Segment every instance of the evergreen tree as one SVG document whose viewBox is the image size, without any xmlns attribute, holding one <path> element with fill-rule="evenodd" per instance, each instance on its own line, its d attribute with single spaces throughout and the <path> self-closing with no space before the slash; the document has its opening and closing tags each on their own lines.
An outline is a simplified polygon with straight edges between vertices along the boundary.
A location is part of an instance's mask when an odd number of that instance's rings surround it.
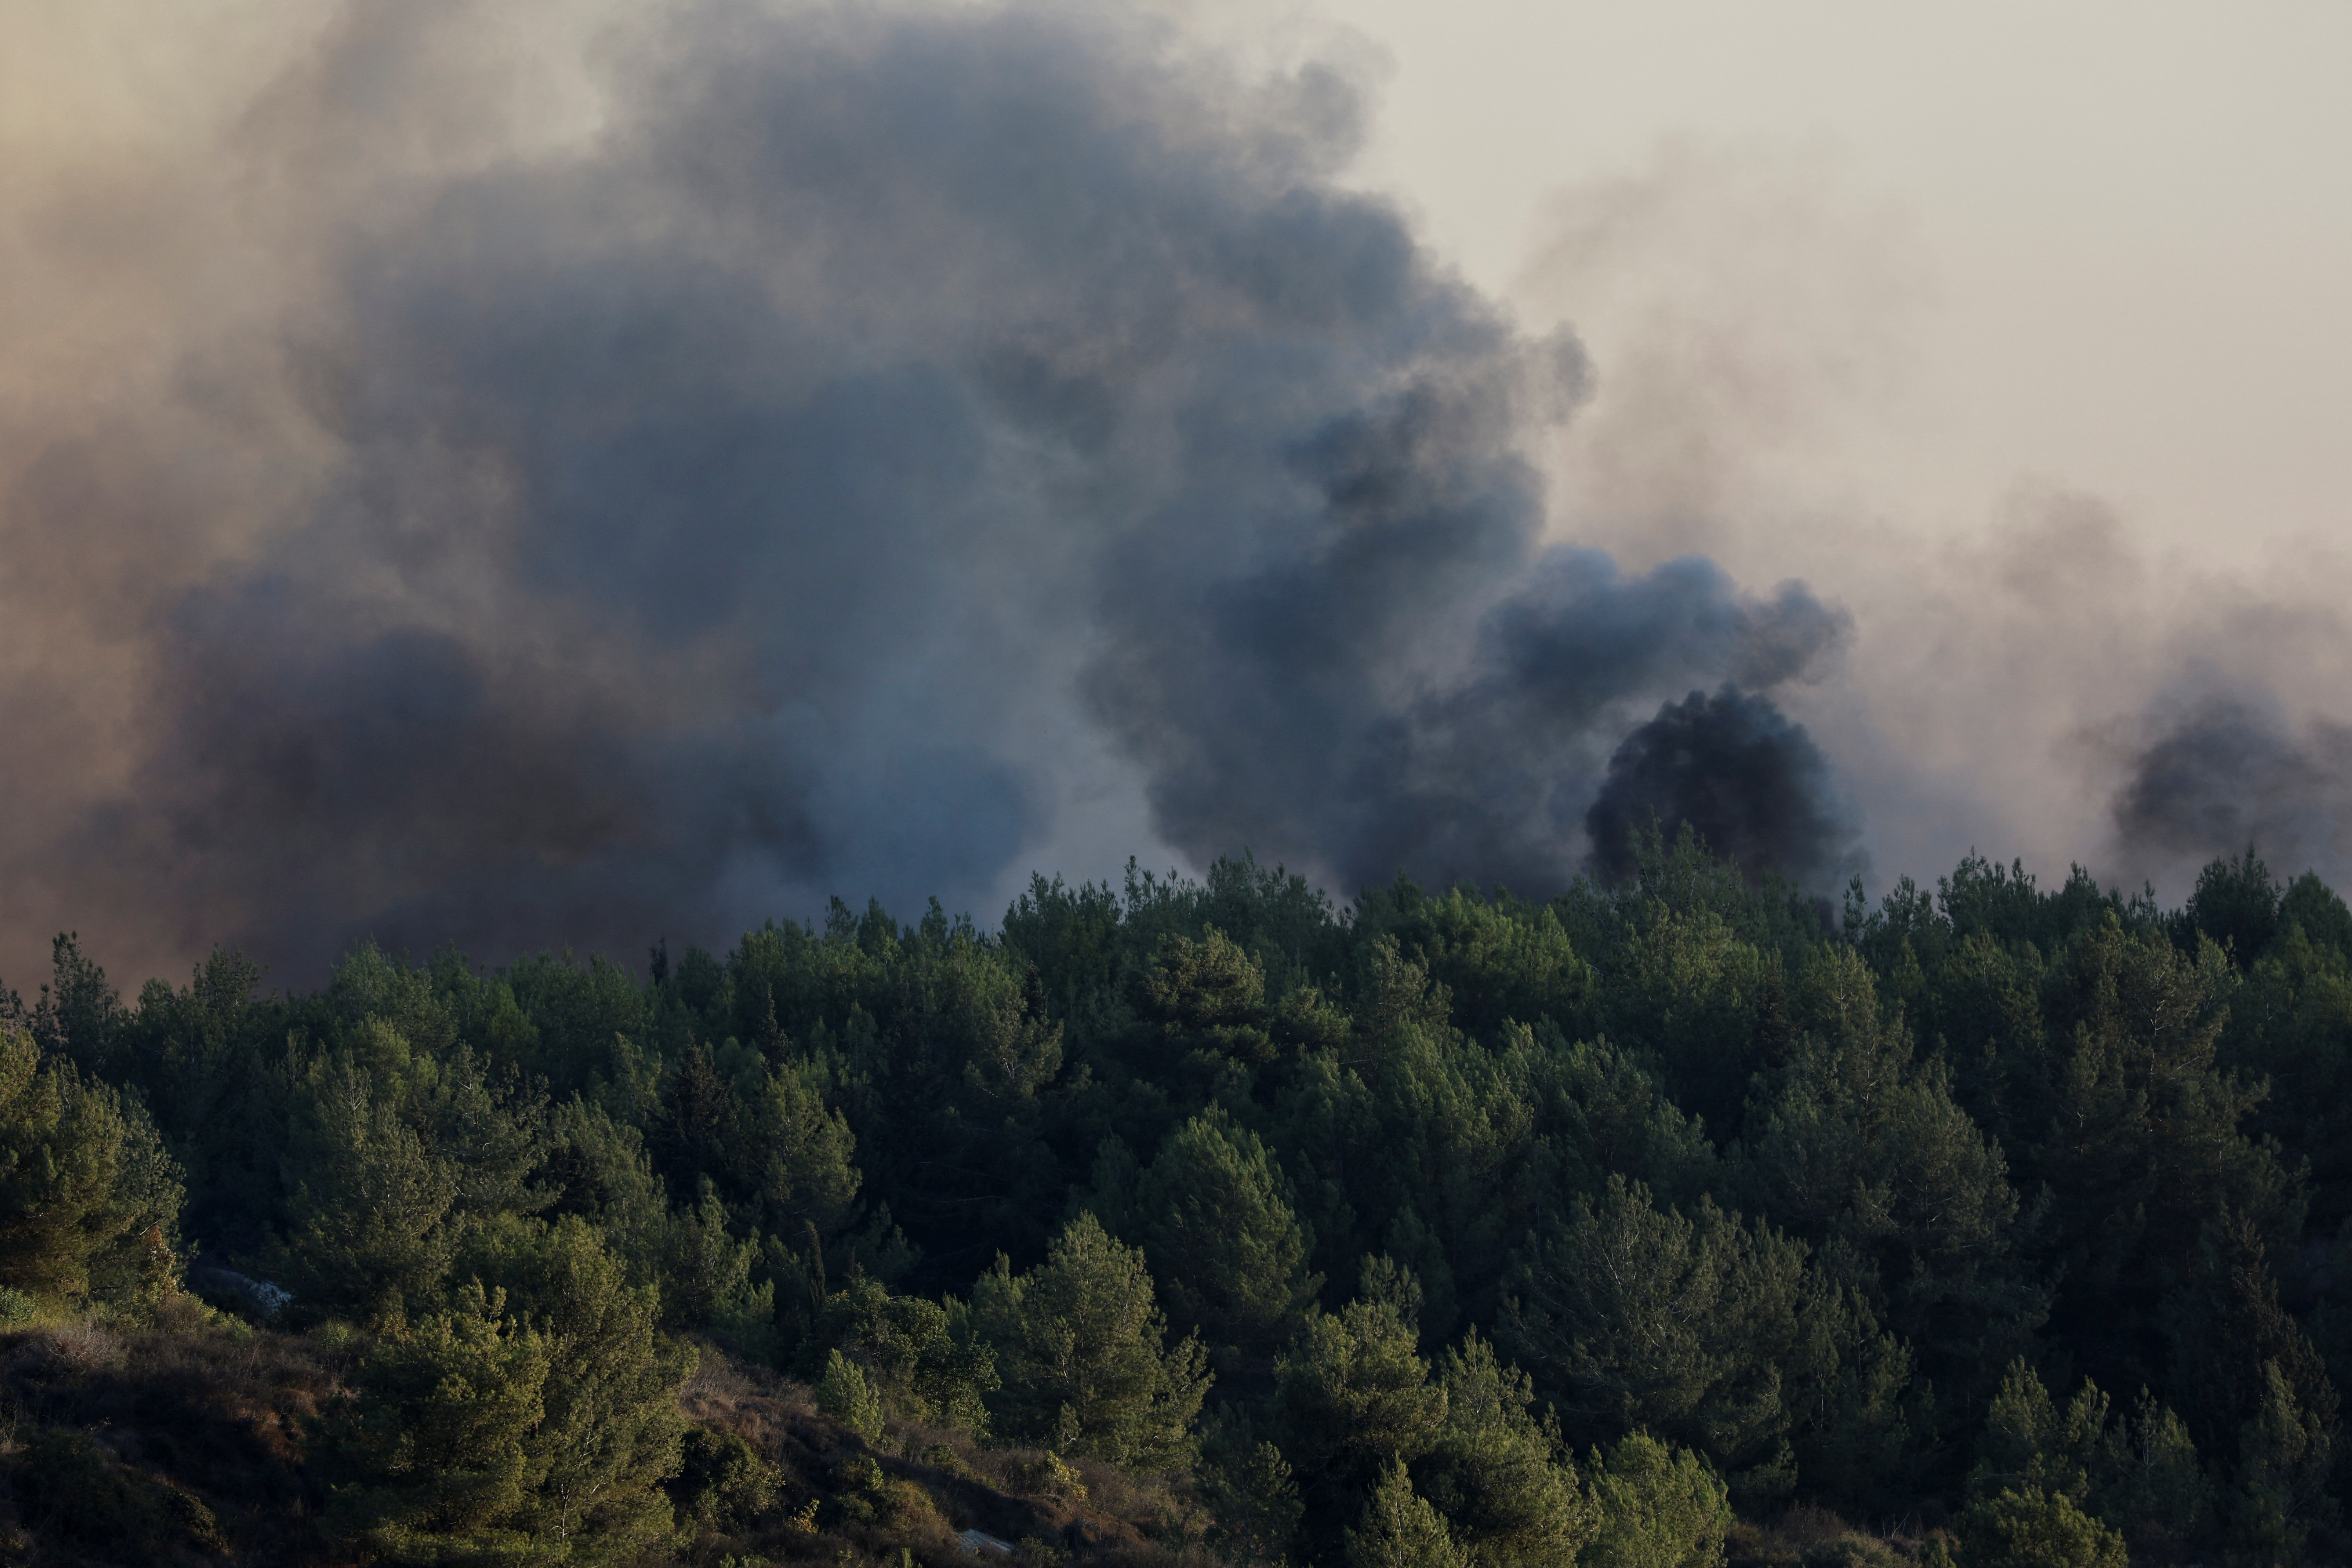
<svg viewBox="0 0 2352 1568">
<path fill-rule="evenodd" d="M 1343 1557 L 1349 1568 L 1467 1568 L 1470 1560 L 1451 1539 L 1444 1519 L 1428 1502 L 1415 1495 L 1407 1471 L 1402 1461 L 1391 1461 L 1373 1489 L 1358 1527 L 1344 1532 Z"/>
<path fill-rule="evenodd" d="M 2212 1486 L 2182 1419 L 2143 1389 L 2133 1407 L 2110 1426 L 2095 1468 L 2092 1495 L 2095 1513 L 2122 1531 L 2134 1546 L 2145 1544 L 2153 1555 L 2181 1554 L 2209 1535 L 2213 1517 Z"/>
<path fill-rule="evenodd" d="M 1788 1067 L 1769 1078 L 1746 1117 L 1749 1136 L 1734 1184 L 1752 1210 L 1819 1247 L 1833 1244 L 1870 1264 L 1870 1282 L 1888 1328 L 1910 1344 L 1937 1384 L 1960 1391 L 1983 1386 L 1986 1367 L 2013 1353 L 2046 1316 L 2049 1298 L 2011 1248 L 2018 1212 L 2000 1150 L 1954 1100 L 1942 1063 L 1916 1061 L 1906 1031 L 1883 1016 L 1873 978 L 1854 950 L 1832 947 L 1813 957 L 1794 986 L 1795 1035 Z"/>
<path fill-rule="evenodd" d="M 1152 1163 L 1139 1173 L 1132 1200 L 1136 1234 L 1153 1267 L 1173 1323 L 1199 1331 L 1212 1346 L 1225 1347 L 1234 1367 L 1269 1366 L 1275 1349 L 1287 1340 L 1323 1283 L 1305 1268 L 1313 1237 L 1297 1219 L 1287 1201 L 1281 1170 L 1258 1137 L 1213 1107 L 1169 1136 Z"/>
<path fill-rule="evenodd" d="M 1596 1204 L 1579 1197 L 1565 1219 L 1547 1223 L 1522 1257 L 1499 1325 L 1507 1344 L 1530 1363 L 1580 1436 L 1647 1426 L 1690 1444 L 1731 1471 L 1756 1471 L 1759 1485 L 1786 1472 L 1791 1414 L 1782 1389 L 1801 1342 L 1796 1315 L 1804 1284 L 1804 1247 L 1761 1225 L 1744 1223 L 1702 1196 L 1693 1217 L 1654 1207 L 1646 1189 L 1613 1175 Z"/>
<path fill-rule="evenodd" d="M 2029 1488 L 2003 1489 L 1973 1504 L 1962 1519 L 1963 1544 L 1958 1559 L 1963 1568 L 2127 1568 L 2128 1559 L 2122 1536 L 2080 1509 L 2072 1499 Z"/>
<path fill-rule="evenodd" d="M 899 1295 L 861 1272 L 824 1303 L 803 1352 L 804 1364 L 837 1348 L 873 1387 L 882 1406 L 908 1421 L 961 1428 L 982 1438 L 989 1432 L 986 1397 L 1001 1386 L 993 1352 L 979 1336 L 970 1307 L 951 1298 L 942 1302 Z"/>
<path fill-rule="evenodd" d="M 1338 1314 L 1318 1314 L 1306 1324 L 1296 1345 L 1277 1363 L 1275 1402 L 1284 1436 L 1283 1448 L 1309 1483 L 1312 1497 L 1327 1500 L 1337 1494 L 1358 1495 L 1389 1460 L 1414 1460 L 1429 1449 L 1445 1415 L 1446 1393 L 1430 1382 L 1428 1363 L 1417 1354 L 1417 1334 L 1394 1301 L 1357 1300 Z"/>
<path fill-rule="evenodd" d="M 2326 1490 L 2335 1461 L 2336 1432 L 2331 1411 L 2315 1410 L 2299 1398 L 2293 1382 L 2275 1359 L 2262 1363 L 2260 1399 L 2239 1434 L 2239 1470 L 2231 1508 L 2230 1534 L 2235 1558 L 2243 1563 L 2275 1568 L 2307 1561 L 2307 1546 L 2315 1529 L 2335 1523 L 2340 1510 Z"/>
<path fill-rule="evenodd" d="M 837 1422 L 858 1437 L 872 1442 L 882 1436 L 885 1415 L 880 1398 L 872 1391 L 859 1366 L 836 1349 L 828 1352 L 824 1373 L 815 1388 L 815 1403 L 820 1413 Z"/>
<path fill-rule="evenodd" d="M 1004 1258 L 974 1286 L 973 1310 L 980 1332 L 994 1350 L 1004 1384 L 995 1402 L 1005 1434 L 1142 1470 L 1181 1466 L 1193 1451 L 1191 1429 L 1210 1384 L 1204 1352 L 1194 1338 L 1166 1347 L 1166 1326 L 1142 1253 L 1107 1236 L 1091 1214 L 1081 1213 L 1055 1238 L 1041 1267 L 1016 1277 Z"/>
<path fill-rule="evenodd" d="M 2035 1371 L 2020 1358 L 2011 1363 L 1990 1406 L 1975 1464 L 1968 1483 L 1970 1495 L 1983 1499 L 2003 1492 L 2032 1490 L 2083 1504 L 2090 1496 L 2094 1467 L 2101 1461 L 2110 1401 L 2087 1381 L 2062 1414 Z"/>
<path fill-rule="evenodd" d="M 1597 1536 L 1578 1561 L 1587 1568 L 1718 1568 L 1725 1559 L 1724 1540 L 1733 1520 L 1725 1485 L 1696 1453 L 1665 1444 L 1638 1429 L 1592 1458 L 1593 1490 L 1598 1518 Z"/>
<path fill-rule="evenodd" d="M 435 1313 L 377 1342 L 354 1375 L 350 1401 L 326 1417 L 322 1436 L 330 1500 L 322 1524 L 331 1538 L 350 1542 L 383 1562 L 416 1564 L 556 1563 L 570 1556 L 570 1545 L 536 1531 L 535 1492 L 548 1477 L 546 1458 L 534 1452 L 531 1438 L 542 1420 L 551 1354 L 546 1337 L 505 1315 L 503 1295 L 468 1286 L 449 1310 Z"/>
<path fill-rule="evenodd" d="M 458 1234 L 450 1222 L 460 1189 L 459 1172 L 436 1152 L 405 1115 L 407 1042 L 387 1026 L 373 1023 L 362 1036 L 362 1049 L 333 1051 L 309 1063 L 297 1079 L 288 1145 L 283 1159 L 287 1226 L 279 1248 L 280 1268 L 300 1310 L 310 1315 L 351 1311 L 372 1323 L 393 1326 L 434 1299 L 454 1252 Z"/>
<path fill-rule="evenodd" d="M 47 1060 L 28 1028 L 0 1017 L 0 1285 L 40 1296 L 79 1296 L 93 1289 L 120 1298 L 134 1293 L 143 1279 L 141 1247 L 150 1229 L 168 1250 L 182 1199 L 178 1173 L 141 1109 L 104 1083 L 86 1080 L 71 1063 Z"/>
<path fill-rule="evenodd" d="M 1262 1439 L 1251 1442 L 1244 1439 L 1225 1446 L 1228 1451 L 1207 1453 L 1198 1477 L 1203 1496 L 1217 1521 L 1214 1539 L 1227 1561 L 1274 1568 L 1287 1563 L 1302 1525 L 1303 1510 L 1300 1490 L 1291 1468 L 1275 1443 Z"/>
<path fill-rule="evenodd" d="M 478 1261 L 503 1287 L 514 1310 L 544 1341 L 550 1368 L 541 1390 L 542 1415 L 526 1440 L 536 1481 L 522 1517 L 535 1531 L 567 1544 L 572 1561 L 588 1563 L 628 1558 L 667 1534 L 671 1510 L 661 1485 L 678 1472 L 684 1423 L 677 1394 L 696 1365 L 696 1352 L 658 1334 L 658 1292 L 628 1284 L 623 1267 L 583 1220 L 568 1215 L 551 1226 L 526 1221 Z"/>
<path fill-rule="evenodd" d="M 1438 1383 L 1445 1396 L 1444 1418 L 1429 1450 L 1415 1468 L 1424 1495 L 1442 1511 L 1470 1562 L 1479 1568 L 1532 1568 L 1573 1562 L 1596 1531 L 1595 1508 L 1578 1479 L 1554 1421 L 1535 1417 L 1533 1384 L 1524 1373 L 1498 1363 L 1491 1344 L 1473 1330 L 1461 1345 L 1449 1350 L 1440 1363 Z"/>
<path fill-rule="evenodd" d="M 1139 1044 L 1150 1059 L 1171 1065 L 1194 1058 L 1212 1077 L 1221 1058 L 1255 1067 L 1273 1062 L 1276 1054 L 1268 1026 L 1264 965 L 1213 925 L 1197 941 L 1173 932 L 1164 935 L 1150 963 L 1139 971 L 1129 996 L 1140 1026 Z"/>
</svg>

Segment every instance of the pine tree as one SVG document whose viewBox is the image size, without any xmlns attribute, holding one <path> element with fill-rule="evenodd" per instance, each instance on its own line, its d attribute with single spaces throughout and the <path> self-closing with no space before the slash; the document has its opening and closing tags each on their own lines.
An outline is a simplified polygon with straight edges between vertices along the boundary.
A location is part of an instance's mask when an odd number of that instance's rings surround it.
<svg viewBox="0 0 2352 1568">
<path fill-rule="evenodd" d="M 1268 1568 L 1287 1563 L 1302 1524 L 1303 1506 L 1299 1487 L 1290 1466 L 1274 1442 L 1261 1439 L 1250 1443 L 1245 1437 L 1228 1451 L 1207 1454 L 1197 1476 L 1203 1496 L 1217 1521 L 1215 1538 L 1225 1560 Z"/>
<path fill-rule="evenodd" d="M 1882 1014 L 1873 977 L 1853 949 L 1830 948 L 1806 964 L 1794 987 L 1795 1034 L 1787 1067 L 1763 1079 L 1746 1117 L 1747 1140 L 1731 1184 L 1744 1207 L 1821 1247 L 1836 1245 L 1868 1263 L 1879 1316 L 1911 1347 L 1939 1387 L 1982 1390 L 1986 1372 L 2013 1355 L 2048 1314 L 2048 1294 L 2011 1247 L 2019 1208 L 2000 1145 L 1980 1130 L 1953 1097 L 1948 1072 L 1939 1059 L 1916 1060 L 1906 1029 Z"/>
<path fill-rule="evenodd" d="M 668 1532 L 670 1507 L 660 1485 L 678 1472 L 684 1423 L 677 1394 L 695 1367 L 697 1353 L 658 1333 L 658 1294 L 652 1287 L 630 1287 L 622 1266 L 584 1221 L 569 1215 L 551 1226 L 530 1224 L 521 1245 L 511 1249 L 496 1272 L 516 1311 L 544 1338 L 551 1367 L 542 1392 L 543 1414 L 526 1444 L 538 1479 L 523 1517 L 535 1531 L 569 1545 L 574 1562 L 593 1563 L 629 1557 Z"/>
<path fill-rule="evenodd" d="M 1728 1470 L 1783 1470 L 1792 1414 L 1783 1396 L 1784 1377 L 1801 1342 L 1796 1310 L 1804 1292 L 1804 1247 L 1763 1226 L 1745 1224 L 1702 1197 L 1691 1217 L 1654 1205 L 1646 1188 L 1612 1175 L 1597 1203 L 1578 1197 L 1565 1220 L 1548 1223 L 1520 1258 L 1500 1321 L 1505 1343 L 1532 1366 L 1579 1438 L 1645 1426 L 1695 1445 Z"/>
<path fill-rule="evenodd" d="M 79 1295 L 93 1289 L 121 1297 L 135 1292 L 144 1271 L 139 1260 L 142 1237 L 152 1227 L 167 1242 L 182 1197 L 178 1173 L 141 1109 L 101 1082 L 86 1080 L 69 1062 L 46 1060 L 31 1032 L 11 1019 L 0 1018 L 0 1285 L 42 1296 Z"/>
<path fill-rule="evenodd" d="M 1535 1417 L 1533 1384 L 1519 1369 L 1499 1363 L 1491 1344 L 1473 1330 L 1461 1345 L 1447 1351 L 1439 1366 L 1438 1382 L 1445 1395 L 1444 1418 L 1426 1456 L 1415 1467 L 1423 1492 L 1445 1515 L 1454 1537 L 1476 1568 L 1542 1568 L 1574 1561 L 1598 1527 L 1594 1506 L 1580 1483 L 1553 1421 Z"/>
<path fill-rule="evenodd" d="M 440 1157 L 405 1116 L 404 1084 L 392 1072 L 408 1060 L 408 1047 L 399 1035 L 372 1028 L 369 1051 L 336 1051 L 310 1063 L 299 1080 L 284 1161 L 288 1226 L 280 1250 L 280 1267 L 299 1309 L 307 1313 L 352 1311 L 372 1323 L 394 1325 L 435 1297 L 455 1249 L 457 1235 L 447 1222 L 457 1200 L 460 1176 L 451 1163 Z"/>
<path fill-rule="evenodd" d="M 1166 1326 L 1142 1253 L 1108 1237 L 1090 1213 L 1081 1213 L 1052 1241 L 1044 1265 L 1016 1277 L 1004 1258 L 974 1286 L 973 1310 L 982 1334 L 993 1347 L 1005 1384 L 996 1401 L 1004 1433 L 1143 1470 L 1182 1465 L 1192 1452 L 1191 1429 L 1210 1384 L 1205 1354 L 1196 1339 L 1165 1346 Z"/>
<path fill-rule="evenodd" d="M 1417 1354 L 1417 1334 L 1392 1300 L 1354 1300 L 1339 1314 L 1318 1314 L 1307 1322 L 1295 1346 L 1277 1362 L 1275 1404 L 1282 1427 L 1284 1450 L 1318 1492 L 1359 1491 L 1391 1459 L 1414 1460 L 1429 1449 L 1446 1414 L 1446 1392 L 1430 1382 L 1428 1363 Z"/>
<path fill-rule="evenodd" d="M 872 1443 L 882 1435 L 884 1421 L 882 1402 L 870 1387 L 859 1366 L 836 1349 L 828 1352 L 824 1373 L 815 1388 L 815 1405 L 820 1413 L 837 1422 L 858 1437 Z"/>
<path fill-rule="evenodd" d="M 1349 1568 L 1468 1568 L 1470 1558 L 1452 1541 L 1444 1519 L 1427 1501 L 1415 1495 L 1406 1468 L 1401 1461 L 1391 1461 L 1373 1489 L 1358 1527 L 1345 1531 L 1342 1554 Z"/>
<path fill-rule="evenodd" d="M 1212 1346 L 1227 1347 L 1236 1364 L 1264 1366 L 1289 1336 L 1323 1282 L 1304 1267 L 1314 1240 L 1291 1210 L 1280 1168 L 1257 1136 L 1213 1106 L 1171 1135 L 1136 1183 L 1136 1234 L 1153 1267 L 1174 1324 L 1198 1330 Z"/>
<path fill-rule="evenodd" d="M 2232 1503 L 2230 1535 L 2236 1559 L 2263 1568 L 2284 1568 L 2307 1560 L 2306 1546 L 2315 1527 L 2334 1523 L 2338 1510 L 2327 1489 L 2335 1458 L 2335 1426 L 2326 1414 L 2306 1406 L 2276 1360 L 2263 1363 L 2260 1401 L 2240 1432 L 2238 1480 Z"/>
<path fill-rule="evenodd" d="M 985 1397 L 1002 1386 L 993 1352 L 977 1335 L 970 1308 L 951 1298 L 945 1303 L 898 1295 L 862 1272 L 824 1301 L 803 1354 L 804 1364 L 837 1348 L 865 1377 L 886 1409 L 914 1422 L 961 1428 L 984 1438 L 989 1426 Z"/>
<path fill-rule="evenodd" d="M 570 1555 L 570 1545 L 534 1530 L 535 1493 L 549 1475 L 546 1458 L 534 1453 L 531 1439 L 543 1418 L 551 1356 L 548 1338 L 506 1316 L 504 1296 L 469 1285 L 448 1311 L 436 1312 L 380 1341 L 358 1369 L 349 1402 L 322 1423 L 322 1466 L 331 1479 L 323 1530 L 387 1563 L 424 1564 L 486 1561 L 520 1564 L 561 1562 Z"/>
<path fill-rule="evenodd" d="M 1579 1560 L 1583 1568 L 1718 1568 L 1724 1561 L 1724 1541 L 1733 1518 L 1725 1484 L 1698 1455 L 1636 1431 L 1592 1458 L 1592 1489 L 1598 1514 L 1597 1536 Z"/>
<path fill-rule="evenodd" d="M 1961 1521 L 1963 1544 L 1958 1558 L 1962 1568 L 2127 1568 L 2128 1559 L 2122 1535 L 2081 1510 L 2072 1499 L 2030 1486 L 2001 1490 L 1980 1500 L 1970 1507 Z"/>
<path fill-rule="evenodd" d="M 2095 1466 L 2092 1497 L 2098 1516 L 2120 1529 L 2135 1546 L 2145 1543 L 2157 1554 L 2180 1554 L 2206 1536 L 2213 1518 L 2212 1483 L 2201 1465 L 2185 1422 L 2143 1389 L 2132 1408 L 2110 1426 Z"/>
</svg>

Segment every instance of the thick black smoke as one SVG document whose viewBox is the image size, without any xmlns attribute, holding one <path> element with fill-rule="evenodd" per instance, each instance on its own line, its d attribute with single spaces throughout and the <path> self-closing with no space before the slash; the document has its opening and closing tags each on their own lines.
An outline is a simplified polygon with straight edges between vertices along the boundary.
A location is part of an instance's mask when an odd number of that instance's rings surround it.
<svg viewBox="0 0 2352 1568">
<path fill-rule="evenodd" d="M 2215 698 L 2170 714 L 2132 762 L 2129 775 L 2112 803 L 2115 822 L 2126 856 L 2142 862 L 2189 867 L 2255 846 L 2269 863 L 2289 873 L 2315 868 L 2333 881 L 2352 870 L 2346 831 L 2352 823 L 2352 728 L 2320 720 L 2297 730 L 2271 708 L 2231 698 Z"/>
<path fill-rule="evenodd" d="M 1620 878 L 1634 868 L 1634 835 L 1655 824 L 1670 840 L 1686 824 L 1716 852 L 1731 858 L 1751 879 L 1775 874 L 1804 888 L 1828 888 L 1861 868 L 1858 824 L 1840 802 L 1827 763 L 1802 727 L 1790 721 L 1767 703 L 1728 685 L 1711 698 L 1695 690 L 1680 703 L 1669 703 L 1622 743 L 1610 761 L 1607 777 L 1587 816 L 1596 866 L 1606 878 Z"/>
<path fill-rule="evenodd" d="M 1628 577 L 1599 553 L 1544 545 L 1541 495 L 1517 444 L 1583 396 L 1591 372 L 1571 338 L 1533 342 L 1424 252 L 1393 206 L 1336 183 L 1360 142 L 1359 95 L 1328 70 L 1249 83 L 1143 23 L 1056 11 L 677 7 L 601 57 L 618 62 L 593 139 L 383 180 L 381 201 L 316 194 L 368 184 L 370 148 L 430 144 L 398 133 L 406 109 L 462 122 L 407 37 L 464 13 L 377 3 L 256 124 L 258 191 L 323 147 L 352 160 L 272 219 L 326 259 L 320 282 L 284 310 L 272 374 L 295 390 L 318 479 L 302 505 L 167 594 L 140 626 L 151 684 L 130 782 L 45 843 L 42 873 L 157 912 L 183 943 L 236 939 L 298 970 L 363 931 L 421 949 L 453 939 L 485 955 L 556 939 L 629 952 L 660 929 L 713 938 L 835 889 L 975 902 L 1051 833 L 1076 759 L 1111 749 L 1141 771 L 1156 830 L 1194 858 L 1249 847 L 1349 885 L 1394 873 L 1556 888 L 1584 860 L 1586 811 L 1616 742 L 1664 698 L 1727 681 L 1753 693 L 1808 674 L 1848 626 L 1798 584 L 1753 597 L 1697 559 Z M 1818 758 L 1767 774 L 1736 746 L 1676 775 L 1710 837 L 1801 876 L 1827 862 L 1818 807 L 1740 792 L 1825 790 Z M 231 438 L 245 394 L 187 378 Z M 1790 734 L 1755 696 L 1732 700 L 1759 733 Z M 26 502 L 36 529 L 95 526 Z"/>
</svg>

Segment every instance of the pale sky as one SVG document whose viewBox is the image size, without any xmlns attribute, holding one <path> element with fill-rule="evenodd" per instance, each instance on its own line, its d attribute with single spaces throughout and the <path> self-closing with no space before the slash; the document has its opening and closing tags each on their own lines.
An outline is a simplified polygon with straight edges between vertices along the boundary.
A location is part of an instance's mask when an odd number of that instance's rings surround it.
<svg viewBox="0 0 2352 1568">
<path fill-rule="evenodd" d="M 2282 535 L 2339 536 L 2352 496 L 2345 364 L 2352 356 L 2352 9 L 2337 5 L 1988 5 L 1943 8 L 1853 3 L 1602 5 L 1335 0 L 1328 9 L 1380 42 L 1392 62 L 1368 179 L 1408 194 L 1438 247 L 1486 288 L 1510 293 L 1541 245 L 1547 203 L 1561 189 L 1642 176 L 1671 144 L 1806 179 L 1861 232 L 1879 227 L 1922 297 L 1898 333 L 1908 362 L 1888 429 L 1847 432 L 1885 478 L 1923 486 L 1904 506 L 1981 512 L 2013 478 L 2029 475 L 2109 497 L 2150 537 L 2231 562 Z"/>
<path fill-rule="evenodd" d="M 1853 671 L 1898 751 L 2011 776 L 2016 794 L 1956 790 L 1948 812 L 1888 810 L 1937 790 L 1939 768 L 1870 762 L 1859 733 L 1843 737 L 1873 795 L 1880 868 L 1929 875 L 1970 841 L 2061 873 L 2068 858 L 2099 862 L 2103 802 L 2094 780 L 2065 784 L 2098 709 L 2203 657 L 2133 622 L 2190 604 L 2338 603 L 2352 522 L 2352 9 L 2338 5 L 2004 4 L 1945 8 L 1849 3 L 1613 5 L 1333 0 L 1323 12 L 1360 31 L 1385 58 L 1379 122 L 1360 179 L 1404 196 L 1436 248 L 1537 324 L 1570 320 L 1594 352 L 1602 392 L 1558 468 L 1556 530 L 1604 542 L 1632 561 L 1704 549 L 1748 581 L 1795 574 L 1846 601 L 1862 623 Z M 1935 702 L 1938 679 L 1890 647 L 1973 618 L 1917 609 L 1919 591 L 1940 581 L 1968 597 L 1963 563 L 2054 496 L 2099 507 L 2126 561 L 2054 595 L 2049 611 L 2109 622 L 2095 641 L 2133 672 L 2087 676 L 2066 638 L 2025 658 L 2037 635 L 1988 614 L 1978 625 L 2007 647 L 1954 653 L 1953 722 L 1902 722 Z M 2332 626 L 2318 647 L 2273 648 L 2255 660 L 2338 721 L 2341 635 Z M 1662 450 L 1603 453 L 1612 390 L 1689 427 Z M 2021 724 L 1979 711 L 2032 686 L 2076 689 Z M 1593 498 L 1595 456 L 1666 499 Z M 1824 692 L 1815 729 L 1851 729 Z M 2031 551 L 1995 574 L 2035 576 Z"/>
</svg>

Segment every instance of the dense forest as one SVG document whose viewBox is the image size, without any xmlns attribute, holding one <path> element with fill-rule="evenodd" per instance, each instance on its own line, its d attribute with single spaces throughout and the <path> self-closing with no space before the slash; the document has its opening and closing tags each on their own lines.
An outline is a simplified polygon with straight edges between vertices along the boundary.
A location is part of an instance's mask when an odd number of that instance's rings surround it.
<svg viewBox="0 0 2352 1568">
<path fill-rule="evenodd" d="M 355 949 L 316 992 L 275 991 L 235 952 L 126 998 L 69 935 L 32 998 L 0 990 L 0 1411 L 9 1561 L 948 1564 L 1006 1549 L 1022 1561 L 1502 1568 L 1550 1564 L 2306 1563 L 2341 1555 L 2351 1472 L 2337 1408 L 2352 1339 L 2352 915 L 2316 877 L 2276 878 L 2252 850 L 2207 868 L 2183 908 L 1970 858 L 1937 883 L 1834 906 L 1652 834 L 1624 877 L 1539 902 L 1396 882 L 1340 907 L 1295 875 L 1228 860 L 1199 882 L 1130 869 L 1122 889 L 1037 880 L 990 931 L 933 906 L 911 925 L 876 906 L 750 931 L 727 955 L 656 946 L 638 965 L 547 954 L 498 968 Z"/>
</svg>

